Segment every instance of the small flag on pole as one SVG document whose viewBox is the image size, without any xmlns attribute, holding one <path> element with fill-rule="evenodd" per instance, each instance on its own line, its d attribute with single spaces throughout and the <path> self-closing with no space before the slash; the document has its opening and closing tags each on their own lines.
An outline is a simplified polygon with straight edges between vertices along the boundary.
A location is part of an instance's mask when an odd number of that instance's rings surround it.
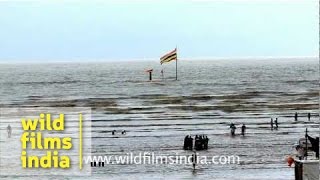
<svg viewBox="0 0 320 180">
<path fill-rule="evenodd" d="M 174 50 L 168 53 L 160 58 L 160 64 L 162 65 L 164 63 L 171 62 L 169 61 L 177 60 L 177 49 L 175 48 Z"/>
<path fill-rule="evenodd" d="M 152 75 L 153 69 L 147 69 L 149 70 L 145 70 L 145 72 L 149 73 L 149 80 L 152 81 Z"/>
<path fill-rule="evenodd" d="M 149 73 L 153 71 L 153 69 L 149 69 L 145 70 L 145 72 Z"/>
</svg>

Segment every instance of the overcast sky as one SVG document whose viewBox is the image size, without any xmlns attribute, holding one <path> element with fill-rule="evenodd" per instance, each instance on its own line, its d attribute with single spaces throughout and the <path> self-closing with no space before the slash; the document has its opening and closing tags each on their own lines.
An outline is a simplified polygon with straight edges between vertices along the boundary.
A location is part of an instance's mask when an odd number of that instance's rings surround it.
<svg viewBox="0 0 320 180">
<path fill-rule="evenodd" d="M 318 56 L 319 26 L 318 4 L 317 0 L 293 1 L 278 0 L 270 1 L 264 0 L 254 1 L 244 0 L 236 1 L 228 0 L 222 1 L 196 0 L 176 1 L 172 0 L 158 1 L 127 1 L 123 0 L 105 1 L 89 0 L 91 1 L 48 1 L 44 2 L 36 1 L 0 1 L 0 62 L 13 61 L 21 61 L 25 62 L 38 60 L 55 61 L 65 60 L 70 61 L 117 60 L 144 59 L 155 59 L 178 46 L 179 58 L 227 57 L 296 56 Z"/>
</svg>

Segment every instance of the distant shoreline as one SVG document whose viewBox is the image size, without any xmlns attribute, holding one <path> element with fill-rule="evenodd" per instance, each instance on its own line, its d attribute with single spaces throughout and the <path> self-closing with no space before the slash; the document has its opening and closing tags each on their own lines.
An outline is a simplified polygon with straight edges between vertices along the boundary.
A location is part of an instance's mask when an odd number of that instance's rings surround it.
<svg viewBox="0 0 320 180">
<path fill-rule="evenodd" d="M 0 62 L 0 64 L 65 64 L 84 64 L 105 63 L 122 63 L 143 62 L 158 62 L 161 60 L 154 58 L 143 58 L 139 59 L 113 59 L 115 60 L 108 59 L 102 60 L 104 59 L 94 60 L 72 60 L 74 59 L 68 60 L 59 60 L 55 61 L 47 60 L 40 60 L 22 61 L 16 60 L 18 61 L 11 61 L 9 60 L 5 62 Z M 264 57 L 214 57 L 210 57 L 188 58 L 180 58 L 177 60 L 190 62 L 195 61 L 206 61 L 204 62 L 213 61 L 235 61 L 239 60 L 244 61 L 254 61 L 277 60 L 281 59 L 283 61 L 315 61 L 319 61 L 319 57 L 307 57 L 309 56 L 301 57 Z"/>
</svg>

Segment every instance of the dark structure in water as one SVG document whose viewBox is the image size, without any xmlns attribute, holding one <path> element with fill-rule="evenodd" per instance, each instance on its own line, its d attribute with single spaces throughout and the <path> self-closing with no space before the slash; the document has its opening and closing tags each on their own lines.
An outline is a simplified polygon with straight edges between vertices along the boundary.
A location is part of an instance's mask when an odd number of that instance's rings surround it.
<svg viewBox="0 0 320 180">
<path fill-rule="evenodd" d="M 207 136 L 201 135 L 196 135 L 195 138 L 194 145 L 193 142 L 193 138 L 190 136 L 186 136 L 184 140 L 184 145 L 183 149 L 186 150 L 194 150 L 192 149 L 199 150 L 207 150 L 208 148 L 208 142 L 209 140 Z"/>
<path fill-rule="evenodd" d="M 307 134 L 306 135 L 306 136 L 311 143 L 312 145 L 313 146 L 309 148 L 316 153 L 316 158 L 320 159 L 319 158 L 319 137 L 315 137 L 315 138 L 312 137 Z"/>
<path fill-rule="evenodd" d="M 144 72 L 150 73 L 149 74 L 149 81 L 152 81 L 152 75 L 153 69 L 149 69 Z"/>
</svg>

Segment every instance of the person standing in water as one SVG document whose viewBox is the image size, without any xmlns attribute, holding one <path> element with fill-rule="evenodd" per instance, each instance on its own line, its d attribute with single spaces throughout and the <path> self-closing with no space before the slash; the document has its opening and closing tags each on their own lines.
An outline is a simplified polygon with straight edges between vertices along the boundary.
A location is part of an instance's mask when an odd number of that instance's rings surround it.
<svg viewBox="0 0 320 180">
<path fill-rule="evenodd" d="M 184 140 L 184 144 L 183 148 L 184 150 L 188 150 L 189 148 L 189 136 L 187 136 L 189 135 L 185 136 Z"/>
<path fill-rule="evenodd" d="M 296 111 L 295 116 L 295 121 L 299 120 L 298 119 L 298 113 Z"/>
<path fill-rule="evenodd" d="M 274 122 L 276 127 L 277 130 L 278 128 L 278 118 L 276 118 Z"/>
<path fill-rule="evenodd" d="M 271 130 L 273 130 L 273 126 L 274 122 L 273 124 L 273 119 L 272 117 L 270 122 L 271 128 Z"/>
<path fill-rule="evenodd" d="M 115 135 L 116 131 L 117 130 L 113 130 L 112 133 L 112 135 Z"/>
<path fill-rule="evenodd" d="M 235 133 L 236 127 L 232 122 L 230 126 L 231 131 L 231 135 L 234 136 L 235 136 Z"/>
<path fill-rule="evenodd" d="M 192 158 L 193 170 L 195 170 L 197 162 L 197 155 L 195 150 L 193 154 L 192 153 Z"/>
<path fill-rule="evenodd" d="M 161 71 L 161 76 L 163 80 L 164 78 L 164 73 L 163 68 Z"/>
<path fill-rule="evenodd" d="M 10 123 L 7 127 L 8 138 L 11 138 L 12 129 L 10 125 Z"/>
<path fill-rule="evenodd" d="M 207 151 L 208 147 L 208 143 L 209 139 L 206 135 L 205 138 L 204 149 L 206 149 Z"/>
<path fill-rule="evenodd" d="M 245 136 L 243 135 L 245 135 L 246 127 L 244 123 L 241 128 L 241 135 Z"/>
<path fill-rule="evenodd" d="M 310 121 L 311 117 L 311 113 L 309 111 L 308 116 L 308 121 Z"/>
</svg>

